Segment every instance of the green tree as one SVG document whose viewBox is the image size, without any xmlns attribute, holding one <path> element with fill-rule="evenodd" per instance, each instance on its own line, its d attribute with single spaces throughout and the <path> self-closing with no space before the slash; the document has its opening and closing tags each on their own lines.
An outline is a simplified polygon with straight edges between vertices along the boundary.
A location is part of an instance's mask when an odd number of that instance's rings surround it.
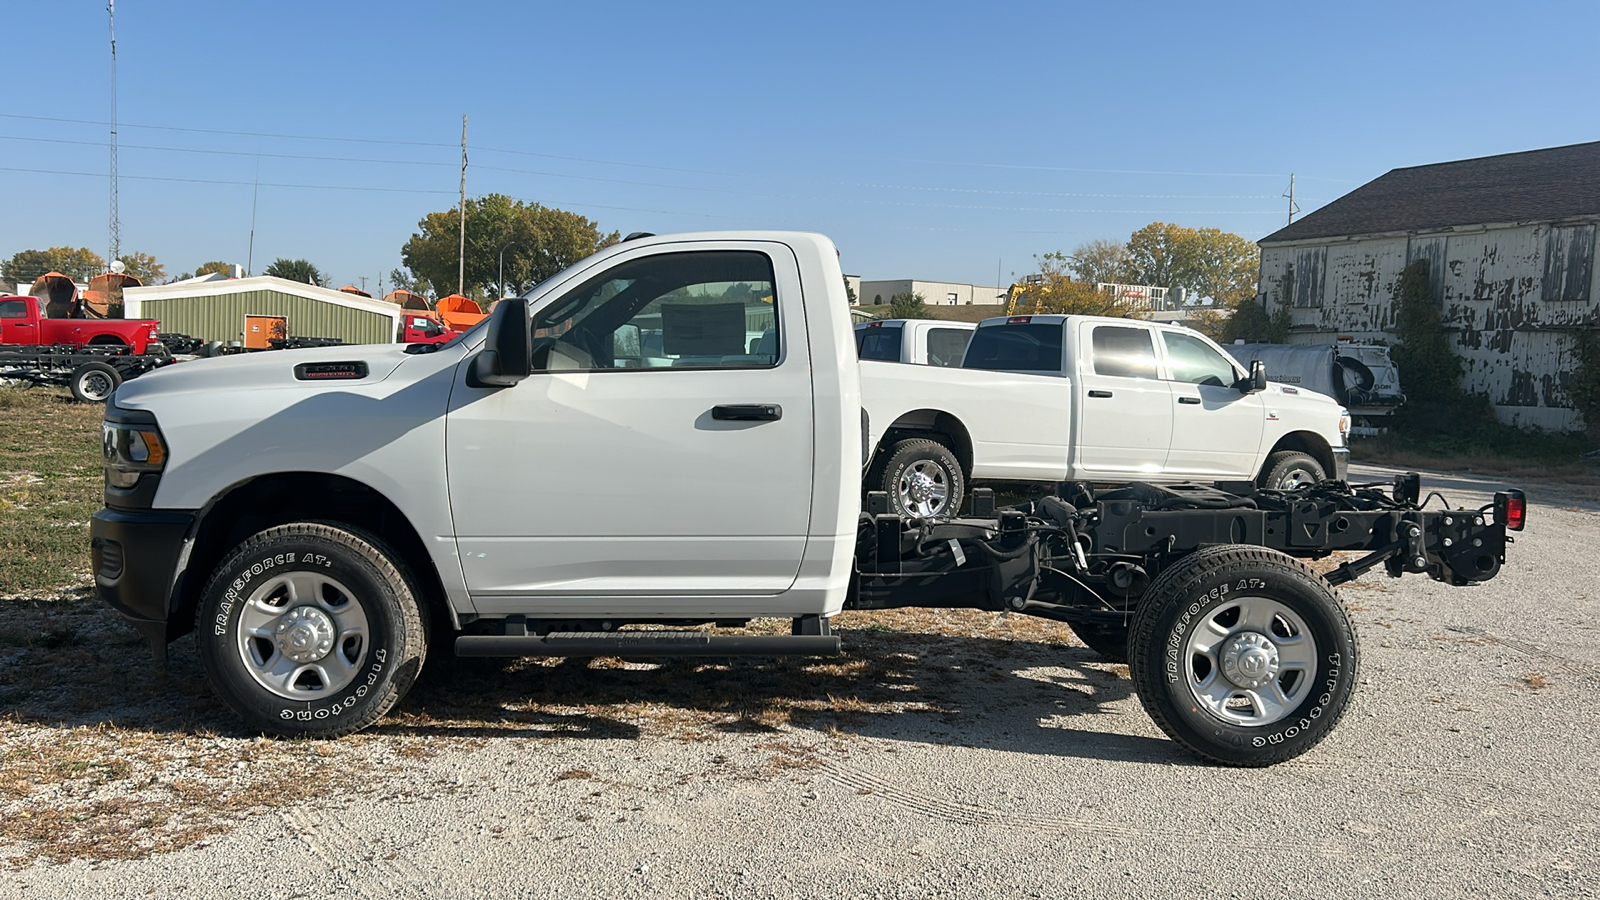
<svg viewBox="0 0 1600 900">
<path fill-rule="evenodd" d="M 847 277 L 844 280 L 844 284 L 849 304 L 853 306 L 857 304 L 858 299 L 856 294 Z"/>
<path fill-rule="evenodd" d="M 1129 277 L 1132 283 L 1171 288 L 1181 286 L 1187 287 L 1195 271 L 1198 246 L 1196 230 L 1168 223 L 1154 222 L 1134 232 L 1127 243 Z"/>
<path fill-rule="evenodd" d="M 1396 335 L 1401 343 L 1390 350 L 1406 393 L 1411 400 L 1450 402 L 1459 400 L 1464 394 L 1460 384 L 1464 364 L 1451 345 L 1444 327 L 1440 300 L 1433 296 L 1427 260 L 1417 260 L 1404 269 L 1396 289 Z"/>
<path fill-rule="evenodd" d="M 166 278 L 166 269 L 157 261 L 154 256 L 140 252 L 124 253 L 120 258 L 125 267 L 125 274 L 135 277 L 143 284 L 148 285 L 158 284 Z"/>
<path fill-rule="evenodd" d="M 86 248 L 54 247 L 46 250 L 26 250 L 18 252 L 0 265 L 0 278 L 16 283 L 20 286 L 30 283 L 48 272 L 55 271 L 66 275 L 79 282 L 85 282 L 107 270 L 104 258 Z"/>
<path fill-rule="evenodd" d="M 620 240 L 620 233 L 603 234 L 596 223 L 583 216 L 494 193 L 466 200 L 465 292 L 476 299 L 499 298 L 502 252 L 506 295 L 516 295 L 581 259 Z M 422 283 L 440 293 L 454 292 L 457 283 L 460 230 L 459 207 L 448 211 L 429 213 L 418 222 L 418 230 L 401 248 L 401 258 L 411 277 L 397 279 L 395 284 Z"/>
<path fill-rule="evenodd" d="M 1254 297 L 1234 305 L 1232 314 L 1221 324 L 1219 342 L 1231 343 L 1237 340 L 1255 343 L 1287 343 L 1291 322 L 1288 304 L 1280 305 L 1276 311 L 1269 312 Z"/>
<path fill-rule="evenodd" d="M 1069 269 L 1081 281 L 1089 283 L 1126 283 L 1130 280 L 1131 260 L 1127 245 L 1121 242 L 1098 239 L 1079 245 L 1067 259 Z"/>
<path fill-rule="evenodd" d="M 1129 280 L 1134 283 L 1173 288 L 1183 288 L 1192 294 L 1194 299 L 1211 298 L 1219 305 L 1234 306 L 1255 296 L 1260 251 L 1254 243 L 1240 236 L 1213 228 L 1195 229 L 1157 221 L 1133 233 L 1126 246 Z"/>
<path fill-rule="evenodd" d="M 327 278 L 314 264 L 307 260 L 278 258 L 264 270 L 263 274 L 301 283 L 307 283 L 325 287 L 329 285 Z"/>
<path fill-rule="evenodd" d="M 926 315 L 925 306 L 926 297 L 919 292 L 900 292 L 893 295 L 890 299 L 889 318 L 921 318 Z"/>
<path fill-rule="evenodd" d="M 390 270 L 389 278 L 394 290 L 407 290 L 422 296 L 437 299 L 437 293 L 427 279 L 412 272 L 409 268 L 402 267 Z"/>
<path fill-rule="evenodd" d="M 221 261 L 210 261 L 202 264 L 194 269 L 193 276 L 201 276 L 211 274 L 216 274 L 231 275 L 232 269 L 232 264 Z"/>
</svg>

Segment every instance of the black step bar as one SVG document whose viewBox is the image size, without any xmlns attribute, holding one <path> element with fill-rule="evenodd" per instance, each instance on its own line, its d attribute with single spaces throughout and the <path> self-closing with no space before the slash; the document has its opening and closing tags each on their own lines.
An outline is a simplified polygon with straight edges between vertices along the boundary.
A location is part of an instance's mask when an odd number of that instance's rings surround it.
<svg viewBox="0 0 1600 900">
<path fill-rule="evenodd" d="M 460 657 L 566 656 L 571 657 L 604 656 L 648 657 L 653 656 L 833 656 L 840 652 L 840 638 L 835 635 L 717 635 L 704 631 L 620 631 L 616 632 L 554 632 L 544 635 L 463 635 L 455 640 L 455 654 Z"/>
</svg>

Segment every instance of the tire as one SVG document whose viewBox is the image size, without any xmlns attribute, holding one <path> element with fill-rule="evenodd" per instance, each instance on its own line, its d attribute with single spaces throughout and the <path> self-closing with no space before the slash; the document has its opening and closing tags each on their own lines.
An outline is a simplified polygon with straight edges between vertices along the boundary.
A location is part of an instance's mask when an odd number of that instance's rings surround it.
<svg viewBox="0 0 1600 900">
<path fill-rule="evenodd" d="M 1129 629 L 1124 626 L 1105 625 L 1073 622 L 1068 625 L 1081 642 L 1107 662 L 1128 663 L 1128 647 Z"/>
<path fill-rule="evenodd" d="M 80 402 L 103 403 L 112 395 L 123 379 L 117 370 L 107 364 L 99 362 L 88 362 L 77 367 L 69 377 L 69 386 L 74 398 Z"/>
<path fill-rule="evenodd" d="M 419 592 L 394 553 L 376 537 L 342 525 L 301 521 L 268 529 L 244 541 L 219 564 L 203 591 L 196 615 L 196 642 L 211 689 L 253 730 L 282 737 L 332 737 L 356 732 L 376 722 L 402 698 L 417 678 L 425 657 L 426 641 Z"/>
<path fill-rule="evenodd" d="M 1232 766 L 1261 767 L 1297 757 L 1324 739 L 1346 711 L 1357 678 L 1357 638 L 1345 610 L 1324 581 L 1296 560 L 1276 551 L 1243 545 L 1225 545 L 1194 552 L 1158 577 L 1135 612 L 1130 643 L 1130 672 L 1141 703 L 1158 726 L 1175 741 L 1205 759 Z"/>
<path fill-rule="evenodd" d="M 958 460 L 946 446 L 934 440 L 918 438 L 897 441 L 887 458 L 876 468 L 876 477 L 869 479 L 870 489 L 888 492 L 891 512 L 914 518 L 947 518 L 956 514 L 962 504 L 965 486 L 964 475 Z"/>
<path fill-rule="evenodd" d="M 1268 456 L 1263 468 L 1263 474 L 1259 482 L 1260 487 L 1271 490 L 1291 490 L 1313 486 L 1327 479 L 1327 474 L 1321 463 L 1309 454 L 1298 451 L 1278 451 Z"/>
</svg>

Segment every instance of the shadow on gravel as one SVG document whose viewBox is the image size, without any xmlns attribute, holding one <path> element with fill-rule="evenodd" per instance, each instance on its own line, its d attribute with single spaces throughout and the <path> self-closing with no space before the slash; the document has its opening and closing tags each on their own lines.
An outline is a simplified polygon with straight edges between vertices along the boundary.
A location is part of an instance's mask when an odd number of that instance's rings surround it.
<svg viewBox="0 0 1600 900">
<path fill-rule="evenodd" d="M 1032 754 L 1169 764 L 1189 761 L 1173 744 L 1155 735 L 1135 704 L 1125 667 L 1106 664 L 1085 648 L 1050 640 L 1056 632 L 1027 625 L 1019 637 L 991 637 L 895 630 L 866 619 L 866 627 L 840 629 L 845 654 L 824 659 L 452 659 L 433 663 L 407 699 L 367 734 L 371 736 L 595 740 L 711 740 L 722 734 L 777 734 L 786 729 L 973 747 Z M 155 672 L 149 648 L 133 630 L 89 597 L 0 601 L 0 720 L 49 728 L 108 728 L 184 736 L 252 737 L 207 689 L 191 639 L 172 643 L 166 673 Z"/>
<path fill-rule="evenodd" d="M 846 653 L 834 659 L 680 659 L 624 661 L 610 658 L 547 660 L 455 660 L 428 675 L 375 731 L 392 735 L 526 737 L 711 739 L 718 733 L 778 733 L 786 726 L 827 733 L 975 747 L 1032 754 L 1171 764 L 1191 761 L 1164 738 L 1119 733 L 1133 688 L 1122 667 L 1109 665 L 1084 647 L 938 634 L 840 630 Z M 1105 728 L 1074 728 L 1088 719 Z"/>
</svg>

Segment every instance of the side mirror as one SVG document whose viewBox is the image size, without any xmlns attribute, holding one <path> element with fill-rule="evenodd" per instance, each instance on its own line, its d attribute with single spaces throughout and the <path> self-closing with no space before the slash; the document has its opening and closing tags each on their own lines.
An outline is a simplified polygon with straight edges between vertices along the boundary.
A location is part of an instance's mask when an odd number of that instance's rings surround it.
<svg viewBox="0 0 1600 900">
<path fill-rule="evenodd" d="M 1249 365 L 1249 374 L 1243 381 L 1240 386 L 1242 393 L 1249 394 L 1262 392 L 1266 390 L 1268 382 L 1265 366 L 1261 360 L 1255 359 Z"/>
<path fill-rule="evenodd" d="M 512 386 L 532 373 L 532 358 L 527 300 L 520 298 L 509 298 L 497 304 L 488 321 L 486 340 L 483 348 L 471 362 L 466 379 L 468 385 L 477 388 L 494 388 Z"/>
</svg>

